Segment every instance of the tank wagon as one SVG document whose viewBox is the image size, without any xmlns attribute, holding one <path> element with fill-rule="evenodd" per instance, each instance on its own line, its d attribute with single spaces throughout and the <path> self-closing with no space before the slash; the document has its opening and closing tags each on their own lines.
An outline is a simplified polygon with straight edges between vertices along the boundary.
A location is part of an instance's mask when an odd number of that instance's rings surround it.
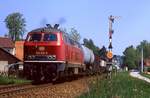
<svg viewBox="0 0 150 98">
<path fill-rule="evenodd" d="M 37 81 L 54 81 L 60 78 L 65 76 L 66 77 L 76 75 L 78 75 L 86 72 L 87 69 L 92 69 L 92 65 L 94 64 L 95 58 L 95 57 L 92 51 L 88 48 L 71 39 L 70 38 L 67 34 L 62 31 L 58 29 L 59 24 L 55 24 L 54 28 L 49 25 L 47 25 L 47 27 L 35 29 L 28 33 L 27 37 L 24 43 L 24 66 L 23 70 L 24 72 L 24 76 L 28 79 L 34 80 Z"/>
</svg>

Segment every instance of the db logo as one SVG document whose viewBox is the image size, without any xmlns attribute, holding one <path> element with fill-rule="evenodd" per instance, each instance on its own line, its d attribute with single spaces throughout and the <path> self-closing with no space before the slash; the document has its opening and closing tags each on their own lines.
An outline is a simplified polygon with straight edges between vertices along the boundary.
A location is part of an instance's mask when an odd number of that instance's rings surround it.
<svg viewBox="0 0 150 98">
<path fill-rule="evenodd" d="M 45 51 L 45 47 L 39 47 L 39 49 L 38 47 L 39 51 Z"/>
</svg>

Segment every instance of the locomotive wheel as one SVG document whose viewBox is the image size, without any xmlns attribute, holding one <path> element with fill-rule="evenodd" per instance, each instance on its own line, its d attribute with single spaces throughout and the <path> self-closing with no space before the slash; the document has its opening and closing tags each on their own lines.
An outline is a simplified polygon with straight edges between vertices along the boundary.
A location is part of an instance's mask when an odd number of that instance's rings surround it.
<svg viewBox="0 0 150 98">
<path fill-rule="evenodd" d="M 31 69 L 27 64 L 25 64 L 23 70 L 23 75 L 26 79 L 31 80 L 32 78 L 32 73 L 31 75 L 32 71 L 32 67 Z"/>
<path fill-rule="evenodd" d="M 45 78 L 43 73 L 42 70 L 42 66 L 40 65 L 34 65 L 33 70 L 33 77 L 32 75 L 33 80 L 33 84 L 39 84 L 43 83 Z"/>
<path fill-rule="evenodd" d="M 64 73 L 65 72 L 62 71 L 58 72 L 56 77 L 54 78 L 52 82 L 53 84 L 65 82 L 65 78 Z"/>
</svg>

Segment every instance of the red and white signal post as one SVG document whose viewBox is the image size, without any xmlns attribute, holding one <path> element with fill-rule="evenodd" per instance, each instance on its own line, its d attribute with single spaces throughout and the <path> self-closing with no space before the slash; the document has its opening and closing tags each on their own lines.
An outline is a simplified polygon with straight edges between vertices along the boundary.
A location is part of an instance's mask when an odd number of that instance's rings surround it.
<svg viewBox="0 0 150 98">
<path fill-rule="evenodd" d="M 114 32 L 114 30 L 112 28 L 112 24 L 114 23 L 114 19 L 119 18 L 121 17 L 117 16 L 114 16 L 110 15 L 109 20 L 109 44 L 108 49 L 109 49 L 107 53 L 107 57 L 111 63 L 112 61 L 113 56 L 112 47 L 113 49 L 112 44 L 112 35 Z"/>
<path fill-rule="evenodd" d="M 112 35 L 114 31 L 112 28 L 112 23 L 114 23 L 114 19 L 115 17 L 114 16 L 110 15 L 109 20 L 109 44 L 108 49 L 109 49 L 107 53 L 107 57 L 111 63 L 112 61 L 113 54 L 112 51 L 113 46 L 112 48 Z"/>
</svg>

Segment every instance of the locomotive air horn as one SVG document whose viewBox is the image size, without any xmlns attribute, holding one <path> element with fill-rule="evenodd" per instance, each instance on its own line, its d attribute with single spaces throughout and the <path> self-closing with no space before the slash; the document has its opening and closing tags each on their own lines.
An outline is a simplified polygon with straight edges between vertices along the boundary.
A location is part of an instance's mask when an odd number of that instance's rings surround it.
<svg viewBox="0 0 150 98">
<path fill-rule="evenodd" d="M 54 27 L 54 29 L 58 29 L 59 25 L 60 24 L 55 24 Z"/>
<path fill-rule="evenodd" d="M 51 28 L 53 27 L 49 24 L 47 24 L 45 25 L 49 28 Z"/>
</svg>

